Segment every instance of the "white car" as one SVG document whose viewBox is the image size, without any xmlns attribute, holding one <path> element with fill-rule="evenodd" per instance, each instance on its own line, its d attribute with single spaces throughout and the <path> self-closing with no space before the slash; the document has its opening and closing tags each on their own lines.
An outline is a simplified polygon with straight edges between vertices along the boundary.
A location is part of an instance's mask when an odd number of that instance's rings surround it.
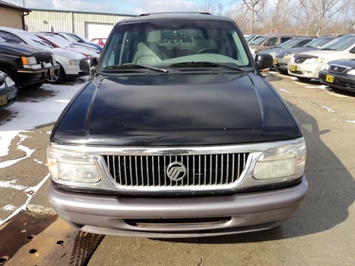
<svg viewBox="0 0 355 266">
<path fill-rule="evenodd" d="M 80 70 L 79 63 L 81 59 L 86 58 L 83 54 L 76 52 L 67 50 L 60 48 L 55 48 L 51 45 L 38 37 L 32 33 L 23 30 L 7 27 L 0 27 L 0 35 L 5 41 L 9 42 L 13 42 L 18 44 L 22 44 L 44 49 L 50 51 L 54 54 L 56 61 L 61 67 L 56 71 L 55 75 L 47 79 L 48 82 L 57 84 L 67 79 L 74 79 L 85 74 Z"/>
<path fill-rule="evenodd" d="M 72 51 L 81 53 L 86 57 L 99 58 L 100 54 L 97 50 L 93 48 L 85 47 L 79 44 L 71 42 L 59 35 L 54 33 L 44 32 L 35 32 L 34 34 L 40 38 L 45 40 L 54 46 L 54 47 L 61 48 Z"/>
<path fill-rule="evenodd" d="M 342 36 L 331 41 L 325 45 L 319 50 L 313 50 L 297 54 L 289 61 L 287 66 L 289 75 L 296 76 L 299 80 L 304 81 L 308 81 L 312 79 L 318 79 L 320 70 L 330 61 L 334 60 L 347 59 L 353 59 L 355 56 L 355 34 L 351 34 Z"/>
</svg>

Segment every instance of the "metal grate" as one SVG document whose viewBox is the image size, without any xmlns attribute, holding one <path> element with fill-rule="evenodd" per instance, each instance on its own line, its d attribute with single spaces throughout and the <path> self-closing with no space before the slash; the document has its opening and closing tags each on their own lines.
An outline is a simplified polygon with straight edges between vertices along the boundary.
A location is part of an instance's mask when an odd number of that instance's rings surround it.
<svg viewBox="0 0 355 266">
<path fill-rule="evenodd" d="M 297 63 L 302 63 L 308 59 L 307 57 L 295 57 L 294 62 Z"/>
<path fill-rule="evenodd" d="M 47 63 L 50 63 L 52 60 L 52 56 L 36 56 L 37 63 L 45 63 L 43 62 Z"/>
<path fill-rule="evenodd" d="M 109 155 L 104 156 L 108 171 L 116 183 L 122 186 L 133 187 L 169 187 L 216 186 L 227 185 L 235 182 L 240 176 L 245 167 L 248 156 L 248 153 L 240 153 L 236 154 L 191 155 L 173 156 L 131 156 Z"/>
<path fill-rule="evenodd" d="M 344 72 L 349 68 L 335 65 L 330 65 L 329 70 L 330 72 L 337 73 L 342 73 Z"/>
</svg>

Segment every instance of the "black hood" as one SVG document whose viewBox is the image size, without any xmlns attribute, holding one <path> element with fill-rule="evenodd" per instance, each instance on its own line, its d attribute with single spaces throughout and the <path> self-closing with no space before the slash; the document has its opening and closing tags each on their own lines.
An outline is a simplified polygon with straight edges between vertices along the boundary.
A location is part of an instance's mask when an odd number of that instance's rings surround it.
<svg viewBox="0 0 355 266">
<path fill-rule="evenodd" d="M 7 55 L 11 54 L 16 55 L 22 55 L 27 56 L 37 53 L 35 54 L 40 53 L 46 54 L 50 53 L 45 50 L 39 49 L 26 45 L 21 45 L 3 42 L 0 42 L 0 54 L 2 53 L 6 53 Z"/>
<path fill-rule="evenodd" d="M 64 144 L 83 142 L 94 145 L 104 145 L 151 146 L 231 144 L 270 141 L 296 138 L 301 136 L 300 130 L 288 108 L 268 82 L 258 75 L 252 74 L 192 74 L 174 74 L 114 77 L 105 78 L 97 77 L 82 90 L 68 106 L 59 120 L 51 137 L 52 141 Z"/>
</svg>

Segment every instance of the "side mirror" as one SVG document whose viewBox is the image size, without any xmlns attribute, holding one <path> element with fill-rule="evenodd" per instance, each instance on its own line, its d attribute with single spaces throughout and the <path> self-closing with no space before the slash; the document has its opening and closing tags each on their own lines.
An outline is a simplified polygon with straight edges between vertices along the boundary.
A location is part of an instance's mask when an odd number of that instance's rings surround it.
<svg viewBox="0 0 355 266">
<path fill-rule="evenodd" d="M 256 64 L 256 69 L 259 70 L 269 68 L 273 65 L 273 57 L 269 54 L 256 54 L 255 58 Z"/>
<path fill-rule="evenodd" d="M 96 66 L 98 62 L 98 59 L 96 58 L 84 58 L 80 60 L 79 65 L 81 71 L 85 73 L 87 73 L 91 76 L 93 76 L 95 74 L 96 70 Z"/>
</svg>

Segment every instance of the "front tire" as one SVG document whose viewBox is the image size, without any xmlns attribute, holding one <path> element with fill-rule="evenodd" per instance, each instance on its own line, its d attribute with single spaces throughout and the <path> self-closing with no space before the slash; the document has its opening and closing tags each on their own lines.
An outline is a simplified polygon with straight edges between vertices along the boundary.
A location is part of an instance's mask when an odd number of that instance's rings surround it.
<svg viewBox="0 0 355 266">
<path fill-rule="evenodd" d="M 61 65 L 60 68 L 56 69 L 55 72 L 54 76 L 47 78 L 47 82 L 53 84 L 58 84 L 62 83 L 65 79 L 65 73 Z"/>
</svg>

